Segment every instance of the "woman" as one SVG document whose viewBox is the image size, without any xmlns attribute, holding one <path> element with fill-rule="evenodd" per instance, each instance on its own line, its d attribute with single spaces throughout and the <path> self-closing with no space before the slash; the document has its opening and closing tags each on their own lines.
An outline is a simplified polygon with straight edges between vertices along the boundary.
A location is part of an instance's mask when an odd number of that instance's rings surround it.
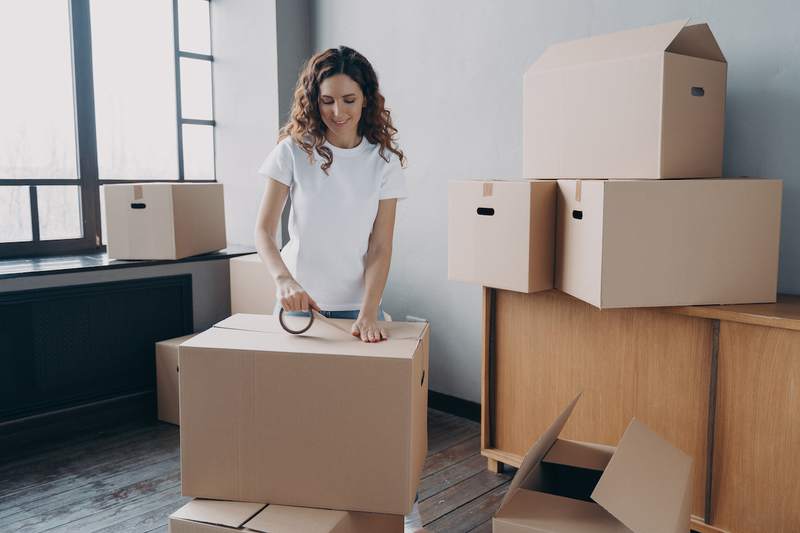
<svg viewBox="0 0 800 533">
<path fill-rule="evenodd" d="M 258 214 L 255 235 L 256 249 L 275 281 L 279 308 L 294 312 L 316 310 L 331 318 L 355 319 L 351 333 L 366 342 L 378 342 L 388 337 L 378 321 L 384 318 L 380 305 L 389 270 L 397 199 L 407 196 L 404 173 L 405 157 L 393 138 L 397 133 L 378 87 L 377 76 L 367 59 L 353 49 L 344 46 L 319 53 L 307 62 L 297 83 L 290 119 L 281 130 L 279 142 L 260 167 L 259 174 L 269 177 Z M 287 195 L 291 200 L 288 244 L 279 252 L 275 236 Z"/>
</svg>

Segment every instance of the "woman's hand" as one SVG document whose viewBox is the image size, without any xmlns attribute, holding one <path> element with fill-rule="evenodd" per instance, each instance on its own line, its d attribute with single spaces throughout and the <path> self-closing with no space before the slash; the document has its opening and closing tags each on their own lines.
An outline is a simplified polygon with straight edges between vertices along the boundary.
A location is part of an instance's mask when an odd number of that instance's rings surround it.
<svg viewBox="0 0 800 533">
<path fill-rule="evenodd" d="M 286 311 L 294 312 L 301 311 L 309 311 L 309 309 L 320 310 L 318 305 L 296 280 L 290 277 L 276 279 L 276 295 L 282 307 Z"/>
<path fill-rule="evenodd" d="M 388 338 L 386 331 L 383 327 L 381 327 L 375 318 L 370 318 L 360 313 L 351 330 L 352 335 L 358 337 L 365 342 L 379 342 Z M 374 313 L 369 316 L 374 317 L 376 313 Z"/>
</svg>

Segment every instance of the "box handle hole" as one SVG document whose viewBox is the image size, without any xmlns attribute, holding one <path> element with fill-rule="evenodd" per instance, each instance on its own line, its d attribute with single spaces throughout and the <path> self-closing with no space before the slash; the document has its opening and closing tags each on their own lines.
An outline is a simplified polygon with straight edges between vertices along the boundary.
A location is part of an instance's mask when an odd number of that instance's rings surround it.
<svg viewBox="0 0 800 533">
<path fill-rule="evenodd" d="M 144 203 L 131 203 L 130 205 L 132 209 L 144 209 L 146 208 L 146 204 Z"/>
<path fill-rule="evenodd" d="M 583 216 L 583 214 L 582 210 L 573 210 L 572 212 L 572 216 L 573 218 L 578 220 L 582 220 Z"/>
<path fill-rule="evenodd" d="M 692 96 L 700 97 L 704 96 L 705 92 L 703 88 L 703 87 L 692 86 L 691 91 Z"/>
<path fill-rule="evenodd" d="M 483 216 L 493 216 L 495 211 L 494 208 L 479 207 L 478 209 L 477 207 L 477 214 Z"/>
<path fill-rule="evenodd" d="M 420 383 L 420 386 L 423 386 L 425 378 L 425 371 L 423 370 Z"/>
</svg>

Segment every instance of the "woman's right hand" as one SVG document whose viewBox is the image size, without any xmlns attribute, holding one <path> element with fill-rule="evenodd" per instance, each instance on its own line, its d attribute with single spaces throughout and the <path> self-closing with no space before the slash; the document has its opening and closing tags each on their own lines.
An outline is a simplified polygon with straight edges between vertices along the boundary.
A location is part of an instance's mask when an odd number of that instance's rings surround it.
<svg viewBox="0 0 800 533">
<path fill-rule="evenodd" d="M 310 308 L 319 311 L 319 306 L 297 281 L 290 277 L 276 280 L 276 295 L 282 308 L 286 311 L 296 312 L 301 311 L 308 311 Z"/>
</svg>

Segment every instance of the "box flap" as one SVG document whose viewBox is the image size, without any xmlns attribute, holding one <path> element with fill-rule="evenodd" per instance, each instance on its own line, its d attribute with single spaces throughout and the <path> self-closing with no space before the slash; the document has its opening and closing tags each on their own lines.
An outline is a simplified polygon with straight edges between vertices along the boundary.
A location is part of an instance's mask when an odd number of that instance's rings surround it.
<svg viewBox="0 0 800 533">
<path fill-rule="evenodd" d="M 634 418 L 627 428 L 591 497 L 635 533 L 685 533 L 689 527 L 690 515 L 692 458 L 676 448 Z"/>
<path fill-rule="evenodd" d="M 521 489 L 517 491 L 512 500 L 495 515 L 495 521 L 512 524 L 518 528 L 525 528 L 532 532 L 575 533 L 631 533 L 627 528 L 600 506 L 593 502 L 582 501 L 537 491 Z"/>
<path fill-rule="evenodd" d="M 170 518 L 179 519 L 238 528 L 266 506 L 266 504 L 230 501 L 194 499 L 173 513 Z"/>
<path fill-rule="evenodd" d="M 543 462 L 576 467 L 599 471 L 603 471 L 613 455 L 615 451 L 615 447 L 600 444 L 575 441 L 563 439 L 557 439 L 543 459 Z"/>
<path fill-rule="evenodd" d="M 675 38 L 665 51 L 669 52 L 704 59 L 722 62 L 727 62 L 707 23 L 685 26 Z"/>
<path fill-rule="evenodd" d="M 553 423 L 528 450 L 501 503 L 501 509 L 513 496 L 516 491 L 521 488 L 525 488 L 527 482 L 536 467 L 554 443 L 572 412 L 581 394 L 578 394 Z"/>
<path fill-rule="evenodd" d="M 284 533 L 301 531 L 305 533 L 332 533 L 338 525 L 346 520 L 348 513 L 344 511 L 276 505 L 269 505 L 244 524 L 245 528 L 263 533 Z"/>
<path fill-rule="evenodd" d="M 608 34 L 560 43 L 549 46 L 528 71 L 541 71 L 589 63 L 593 63 L 664 52 L 673 41 L 687 23 L 688 18 L 667 23 Z"/>
</svg>

